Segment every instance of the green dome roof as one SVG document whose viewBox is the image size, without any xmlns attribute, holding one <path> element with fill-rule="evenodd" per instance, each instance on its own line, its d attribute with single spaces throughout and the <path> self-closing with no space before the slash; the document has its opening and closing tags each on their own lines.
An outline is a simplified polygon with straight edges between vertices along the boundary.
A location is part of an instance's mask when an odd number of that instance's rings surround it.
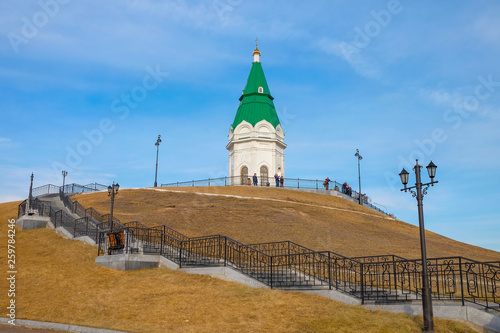
<svg viewBox="0 0 500 333">
<path fill-rule="evenodd" d="M 234 120 L 232 126 L 234 130 L 242 121 L 247 121 L 254 127 L 260 120 L 266 120 L 276 128 L 280 122 L 273 102 L 273 98 L 270 93 L 261 64 L 258 60 L 252 63 L 252 67 L 244 90 L 240 98 L 240 103 Z"/>
</svg>

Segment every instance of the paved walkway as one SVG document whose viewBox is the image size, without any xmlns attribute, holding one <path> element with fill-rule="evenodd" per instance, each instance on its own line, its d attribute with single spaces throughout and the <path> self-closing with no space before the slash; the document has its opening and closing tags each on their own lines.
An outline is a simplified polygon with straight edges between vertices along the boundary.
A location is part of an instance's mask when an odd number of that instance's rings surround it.
<svg viewBox="0 0 500 333">
<path fill-rule="evenodd" d="M 105 329 L 74 325 L 46 322 L 28 320 L 20 319 L 16 319 L 16 325 L 12 325 L 8 324 L 8 318 L 0 318 L 0 332 L 5 333 L 29 333 L 33 332 L 58 333 L 66 332 L 83 333 L 127 333 L 125 332 Z"/>
<path fill-rule="evenodd" d="M 50 202 L 52 207 L 57 210 L 62 210 L 69 214 L 74 218 L 79 218 L 81 217 L 72 212 L 67 208 L 61 200 L 59 196 L 59 194 L 45 194 L 47 195 L 43 195 L 39 196 L 39 200 L 46 201 Z"/>
<path fill-rule="evenodd" d="M 5 333 L 26 333 L 41 332 L 50 333 L 48 332 L 58 333 L 65 332 L 63 331 L 55 330 L 39 329 L 35 329 L 17 326 L 9 325 L 4 325 L 0 324 L 0 332 Z"/>
</svg>

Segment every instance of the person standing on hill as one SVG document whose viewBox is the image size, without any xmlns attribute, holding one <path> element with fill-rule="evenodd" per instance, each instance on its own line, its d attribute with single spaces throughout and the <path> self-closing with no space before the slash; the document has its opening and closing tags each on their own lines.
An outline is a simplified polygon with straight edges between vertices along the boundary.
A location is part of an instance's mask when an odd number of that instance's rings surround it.
<svg viewBox="0 0 500 333">
<path fill-rule="evenodd" d="M 280 178 L 277 173 L 274 175 L 274 176 L 276 184 L 276 187 L 279 187 L 280 185 Z"/>
<path fill-rule="evenodd" d="M 258 179 L 256 173 L 254 173 L 253 178 L 253 185 L 256 186 L 258 185 Z"/>
<path fill-rule="evenodd" d="M 329 190 L 329 184 L 331 181 L 328 176 L 323 183 L 323 184 L 325 188 L 325 190 Z"/>
</svg>

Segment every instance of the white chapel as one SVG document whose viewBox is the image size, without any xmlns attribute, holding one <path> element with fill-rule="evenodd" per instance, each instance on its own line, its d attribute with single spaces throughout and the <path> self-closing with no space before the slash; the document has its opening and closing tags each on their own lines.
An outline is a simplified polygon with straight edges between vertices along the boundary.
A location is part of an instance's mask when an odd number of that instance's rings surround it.
<svg viewBox="0 0 500 333">
<path fill-rule="evenodd" d="M 253 55 L 253 61 L 250 73 L 245 87 L 240 98 L 240 103 L 235 117 L 229 132 L 229 142 L 226 147 L 229 151 L 229 174 L 232 184 L 247 184 L 249 178 L 257 173 L 259 185 L 265 185 L 269 182 L 273 184 L 275 174 L 285 177 L 284 156 L 284 150 L 287 146 L 284 142 L 284 134 L 273 101 L 260 61 L 260 52 L 256 46 Z"/>
</svg>

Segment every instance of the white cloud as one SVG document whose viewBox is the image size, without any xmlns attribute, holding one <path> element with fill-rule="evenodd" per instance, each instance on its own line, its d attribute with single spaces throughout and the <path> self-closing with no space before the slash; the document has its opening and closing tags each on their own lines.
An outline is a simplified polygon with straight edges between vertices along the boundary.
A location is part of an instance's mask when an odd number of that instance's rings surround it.
<svg viewBox="0 0 500 333">
<path fill-rule="evenodd" d="M 358 48 L 350 44 L 350 42 L 340 41 L 329 38 L 321 38 L 316 42 L 319 49 L 327 54 L 338 56 L 349 64 L 359 75 L 371 78 L 379 78 L 382 74 L 380 67 L 374 60 L 367 55 L 363 55 L 363 49 Z"/>
<path fill-rule="evenodd" d="M 12 148 L 15 145 L 11 138 L 4 138 L 0 137 L 0 149 Z"/>
<path fill-rule="evenodd" d="M 478 17 L 473 23 L 470 27 L 476 38 L 478 38 L 485 43 L 496 48 L 498 47 L 498 40 L 500 40 L 500 23 L 498 19 L 498 15 L 500 14 L 500 10 L 497 8 L 491 8 L 488 12 Z"/>
</svg>

